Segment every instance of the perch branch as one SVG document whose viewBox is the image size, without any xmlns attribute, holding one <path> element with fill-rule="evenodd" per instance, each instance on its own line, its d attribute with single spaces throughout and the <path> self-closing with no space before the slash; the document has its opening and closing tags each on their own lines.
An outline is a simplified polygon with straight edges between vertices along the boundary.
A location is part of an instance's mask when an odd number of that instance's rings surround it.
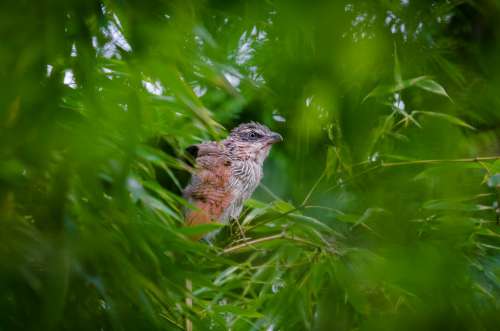
<svg viewBox="0 0 500 331">
<path fill-rule="evenodd" d="M 223 250 L 221 254 L 227 254 L 235 252 L 243 249 L 249 247 L 265 242 L 284 239 L 285 240 L 293 241 L 318 248 L 323 248 L 322 246 L 315 243 L 299 237 L 292 235 L 288 235 L 284 233 L 279 234 L 260 238 L 244 242 L 240 244 L 229 247 Z"/>
<path fill-rule="evenodd" d="M 282 233 L 280 234 L 274 235 L 244 242 L 240 244 L 233 246 L 227 248 L 222 251 L 223 254 L 226 254 L 234 252 L 242 249 L 248 247 L 264 242 L 270 241 L 278 239 L 283 239 L 286 235 Z"/>
</svg>

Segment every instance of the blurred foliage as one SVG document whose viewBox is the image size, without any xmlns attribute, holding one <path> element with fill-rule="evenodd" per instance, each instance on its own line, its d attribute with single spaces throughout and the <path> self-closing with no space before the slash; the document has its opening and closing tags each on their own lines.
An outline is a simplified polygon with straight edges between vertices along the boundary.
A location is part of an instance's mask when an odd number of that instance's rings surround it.
<svg viewBox="0 0 500 331">
<path fill-rule="evenodd" d="M 500 2 L 495 0 L 399 1 L 253 1 L 19 0 L 0 3 L 0 76 L 3 82 L 0 92 L 0 330 L 181 330 L 188 315 L 197 330 L 494 330 L 500 325 L 500 159 Z M 238 226 L 225 227 L 212 245 L 189 241 L 188 236 L 209 228 L 183 228 L 181 190 L 188 180 L 190 167 L 183 154 L 186 146 L 203 140 L 223 138 L 227 129 L 250 119 L 265 123 L 285 137 L 285 143 L 275 147 L 266 163 L 263 184 L 247 204 Z M 187 277 L 193 281 L 193 307 L 185 306 Z"/>
</svg>

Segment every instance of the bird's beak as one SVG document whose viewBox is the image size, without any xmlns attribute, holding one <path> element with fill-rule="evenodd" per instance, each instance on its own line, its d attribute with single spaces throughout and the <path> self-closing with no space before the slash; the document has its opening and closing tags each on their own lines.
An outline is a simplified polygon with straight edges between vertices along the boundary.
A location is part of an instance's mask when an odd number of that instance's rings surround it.
<svg viewBox="0 0 500 331">
<path fill-rule="evenodd" d="M 272 144 L 283 141 L 283 139 L 281 135 L 277 133 L 272 133 L 269 137 L 269 143 Z"/>
</svg>

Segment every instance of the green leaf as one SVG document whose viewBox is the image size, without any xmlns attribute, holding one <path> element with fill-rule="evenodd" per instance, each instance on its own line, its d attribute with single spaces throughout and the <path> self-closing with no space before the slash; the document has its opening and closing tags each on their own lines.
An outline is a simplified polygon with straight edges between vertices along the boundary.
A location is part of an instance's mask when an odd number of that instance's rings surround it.
<svg viewBox="0 0 500 331">
<path fill-rule="evenodd" d="M 219 223 L 217 223 L 213 222 L 215 223 L 203 224 L 186 227 L 182 227 L 177 230 L 178 232 L 187 236 L 190 236 L 199 235 L 211 232 L 219 229 L 225 226 L 224 225 Z"/>
<path fill-rule="evenodd" d="M 451 100 L 451 99 L 444 88 L 440 84 L 435 81 L 431 79 L 424 79 L 416 82 L 416 86 L 417 86 L 422 89 L 436 94 L 444 96 Z"/>
<path fill-rule="evenodd" d="M 458 163 L 446 165 L 440 165 L 429 167 L 425 169 L 412 178 L 415 180 L 423 180 L 428 179 L 432 180 L 437 177 L 442 176 L 448 174 L 453 171 L 463 171 L 467 169 L 482 169 L 481 165 L 477 163 L 468 162 L 468 163 L 464 162 L 462 163 Z"/>
<path fill-rule="evenodd" d="M 251 198 L 245 201 L 245 206 L 247 206 L 251 208 L 257 208 L 262 209 L 269 208 L 269 205 L 261 201 L 259 201 Z"/>
<path fill-rule="evenodd" d="M 368 94 L 362 101 L 363 104 L 367 99 L 374 97 L 378 97 L 386 95 L 390 95 L 396 92 L 415 86 L 420 83 L 419 82 L 430 79 L 426 76 L 421 76 L 413 78 L 391 85 L 379 85 Z"/>
<path fill-rule="evenodd" d="M 380 85 L 375 88 L 367 95 L 366 95 L 362 101 L 363 104 L 367 99 L 374 97 L 377 97 L 391 94 L 398 90 L 396 86 L 394 85 Z"/>
<path fill-rule="evenodd" d="M 281 213 L 286 213 L 292 211 L 296 208 L 291 204 L 282 200 L 276 200 L 278 201 L 274 201 L 273 204 L 274 210 L 275 210 Z"/>
<path fill-rule="evenodd" d="M 445 200 L 432 200 L 424 203 L 423 208 L 431 210 L 441 210 L 462 211 L 466 211 L 470 212 L 479 211 L 490 210 L 494 207 L 477 204 L 464 202 L 463 200 L 449 199 Z"/>
<path fill-rule="evenodd" d="M 426 111 L 419 111 L 418 110 L 411 112 L 414 114 L 420 114 L 433 117 L 440 118 L 449 122 L 456 125 L 460 126 L 465 127 L 472 130 L 476 130 L 474 127 L 462 120 L 454 116 L 447 114 L 434 112 Z"/>
<path fill-rule="evenodd" d="M 218 305 L 213 307 L 213 310 L 219 313 L 231 313 L 237 316 L 242 317 L 255 318 L 259 318 L 263 317 L 263 315 L 253 310 L 245 309 L 243 309 L 234 305 L 224 304 L 226 305 Z"/>
<path fill-rule="evenodd" d="M 351 229 L 352 229 L 360 225 L 365 225 L 365 229 L 366 228 L 371 231 L 374 232 L 370 227 L 366 226 L 366 222 L 375 214 L 385 213 L 386 212 L 384 209 L 375 207 L 376 208 L 368 208 L 355 222 L 351 227 Z"/>
<path fill-rule="evenodd" d="M 291 213 L 293 214 L 287 215 L 291 218 L 299 220 L 299 221 L 308 223 L 309 226 L 313 226 L 318 227 L 318 228 L 328 232 L 332 231 L 332 229 L 317 219 L 312 217 Z"/>
<path fill-rule="evenodd" d="M 395 74 L 394 72 L 396 83 L 393 85 L 382 85 L 378 86 L 369 93 L 362 101 L 363 104 L 368 98 L 377 97 L 387 95 L 412 87 L 418 87 L 422 89 L 436 94 L 441 95 L 446 97 L 452 101 L 444 88 L 440 84 L 426 76 L 421 76 L 406 80 L 397 80 L 401 79 L 399 70 L 399 61 L 395 59 L 396 62 L 395 67 Z"/>
<path fill-rule="evenodd" d="M 480 235 L 488 237 L 492 237 L 496 239 L 500 238 L 500 233 L 497 233 L 491 230 L 492 229 L 484 228 L 480 228 L 479 230 L 475 232 L 478 235 Z"/>
<path fill-rule="evenodd" d="M 354 224 L 359 219 L 359 215 L 351 214 L 339 214 L 335 219 L 342 222 Z"/>
</svg>

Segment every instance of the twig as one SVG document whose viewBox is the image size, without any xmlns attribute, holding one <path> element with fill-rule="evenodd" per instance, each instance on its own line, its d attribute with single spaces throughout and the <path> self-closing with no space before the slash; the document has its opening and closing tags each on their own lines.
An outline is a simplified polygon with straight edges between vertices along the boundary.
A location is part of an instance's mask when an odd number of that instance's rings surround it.
<svg viewBox="0 0 500 331">
<path fill-rule="evenodd" d="M 334 212 L 338 214 L 345 214 L 344 212 L 338 209 L 324 206 L 318 205 L 308 205 L 303 207 L 306 209 L 320 209 L 329 211 Z"/>
<path fill-rule="evenodd" d="M 243 239 L 246 240 L 246 236 L 244 231 L 238 219 L 235 219 L 235 221 L 241 234 Z"/>
<path fill-rule="evenodd" d="M 270 241 L 278 239 L 282 239 L 285 238 L 285 234 L 281 232 L 281 234 L 274 235 L 266 237 L 260 238 L 242 243 L 225 249 L 221 252 L 224 254 L 227 254 L 250 246 L 264 242 Z"/>
<path fill-rule="evenodd" d="M 306 206 L 307 203 L 310 198 L 316 189 L 319 184 L 326 174 L 326 167 L 325 169 L 317 180 L 312 187 L 306 196 L 304 200 L 300 206 L 302 207 Z"/>
<path fill-rule="evenodd" d="M 316 181 L 306 196 L 303 202 L 299 205 L 283 213 L 280 213 L 277 217 L 273 217 L 260 223 L 259 225 L 261 225 L 269 222 L 274 221 L 287 216 L 293 213 L 302 209 L 306 208 L 307 203 L 311 196 L 314 192 L 319 184 L 326 174 L 326 169 L 325 169 L 320 176 Z M 277 201 L 278 200 L 284 201 L 278 197 L 262 184 L 261 184 L 263 188 L 265 188 L 271 196 L 276 197 L 277 197 Z M 253 227 L 248 228 L 251 230 Z M 254 227 L 257 226 L 256 224 Z"/>
<path fill-rule="evenodd" d="M 356 178 L 359 177 L 363 176 L 365 174 L 378 169 L 382 166 L 379 165 L 376 165 L 375 167 L 369 168 L 346 179 L 342 182 L 335 185 L 329 188 L 324 192 L 327 193 L 334 189 L 335 189 L 340 186 L 344 185 L 350 181 L 351 181 Z"/>
<path fill-rule="evenodd" d="M 256 239 L 249 241 L 233 246 L 227 248 L 222 251 L 222 254 L 226 254 L 235 252 L 248 247 L 265 242 L 276 240 L 289 240 L 315 247 L 320 249 L 324 248 L 324 247 L 308 240 L 292 235 L 288 235 L 285 233 L 281 233 L 279 234 L 270 236 Z"/>
<path fill-rule="evenodd" d="M 486 157 L 463 158 L 453 159 L 441 159 L 419 160 L 406 161 L 396 162 L 387 162 L 389 163 L 382 162 L 380 166 L 383 167 L 392 167 L 408 165 L 425 164 L 429 164 L 452 163 L 475 162 L 486 161 L 499 160 L 500 156 L 488 156 Z"/>
<path fill-rule="evenodd" d="M 262 183 L 260 183 L 259 186 L 270 196 L 274 199 L 277 200 L 282 200 L 282 199 L 272 192 L 267 186 Z"/>
<path fill-rule="evenodd" d="M 356 178 L 371 172 L 382 168 L 386 168 L 402 166 L 413 165 L 439 164 L 450 163 L 460 163 L 477 162 L 484 167 L 483 161 L 500 160 L 500 156 L 487 156 L 485 157 L 464 158 L 450 159 L 439 159 L 417 160 L 408 161 L 392 162 L 383 162 L 383 161 L 379 164 L 365 170 L 348 178 L 341 184 L 337 184 L 327 189 L 326 192 L 328 192 Z M 366 164 L 366 160 L 362 162 L 352 166 L 357 166 L 361 165 Z"/>
</svg>

